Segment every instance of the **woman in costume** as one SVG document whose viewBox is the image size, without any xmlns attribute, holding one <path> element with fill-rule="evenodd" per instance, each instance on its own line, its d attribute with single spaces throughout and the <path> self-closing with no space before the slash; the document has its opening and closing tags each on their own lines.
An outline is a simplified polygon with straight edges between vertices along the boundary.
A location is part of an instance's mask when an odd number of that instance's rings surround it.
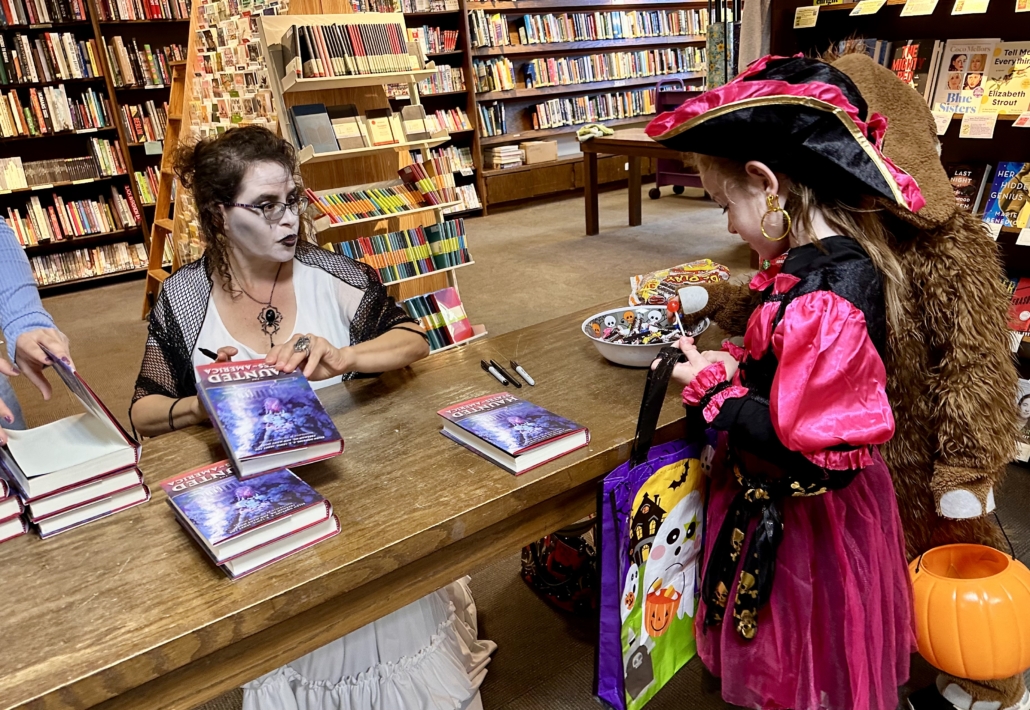
<svg viewBox="0 0 1030 710">
<path fill-rule="evenodd" d="M 896 707 L 898 687 L 907 680 L 914 639 L 911 622 L 911 595 L 899 513 L 890 475 L 877 449 L 894 434 L 894 421 L 886 393 L 885 357 L 891 320 L 906 288 L 870 198 L 880 195 L 918 211 L 924 202 L 914 181 L 883 157 L 879 149 L 886 126 L 881 117 L 867 112 L 864 100 L 847 76 L 822 62 L 801 58 L 764 58 L 727 85 L 708 92 L 655 119 L 646 130 L 651 137 L 677 150 L 703 154 L 699 164 L 705 189 L 728 213 L 728 226 L 758 252 L 763 266 L 750 285 L 757 307 L 750 314 L 742 348 L 728 346 L 728 352 L 698 352 L 689 338 L 680 341 L 688 362 L 679 365 L 673 377 L 685 385 L 683 397 L 715 429 L 725 433 L 712 477 L 700 607 L 696 616 L 698 651 L 707 667 L 722 680 L 722 697 L 730 703 L 755 708 L 806 710 L 890 710 Z"/>
<path fill-rule="evenodd" d="M 194 198 L 206 249 L 204 257 L 169 276 L 150 315 L 150 331 L 129 417 L 140 433 L 152 436 L 208 420 L 196 396 L 195 366 L 211 362 L 201 349 L 217 352 L 219 361 L 262 358 L 282 371 L 301 369 L 317 388 L 358 374 L 400 369 L 429 353 L 424 331 L 389 298 L 373 268 L 315 246 L 307 240 L 306 206 L 293 147 L 262 127 L 242 127 L 182 150 L 175 170 Z M 465 580 L 460 580 L 245 685 L 244 710 L 473 710 L 482 708 L 478 690 L 495 643 L 477 640 L 475 604 Z"/>
</svg>

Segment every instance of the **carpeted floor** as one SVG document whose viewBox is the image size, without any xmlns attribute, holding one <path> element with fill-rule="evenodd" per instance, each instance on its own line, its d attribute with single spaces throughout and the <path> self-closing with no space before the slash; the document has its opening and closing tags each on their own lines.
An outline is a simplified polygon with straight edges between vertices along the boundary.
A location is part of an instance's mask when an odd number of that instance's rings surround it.
<svg viewBox="0 0 1030 710">
<path fill-rule="evenodd" d="M 724 217 L 710 202 L 667 194 L 657 201 L 644 199 L 644 225 L 626 228 L 626 191 L 620 190 L 601 195 L 601 235 L 585 237 L 581 198 L 535 205 L 467 221 L 470 248 L 477 263 L 459 273 L 462 297 L 470 316 L 496 335 L 628 294 L 629 276 L 707 256 L 743 277 L 748 269 L 748 250 L 737 237 L 726 233 Z M 482 690 L 486 710 L 595 710 L 598 706 L 591 693 L 596 620 L 570 618 L 543 605 L 518 577 L 519 559 L 516 553 L 473 573 L 472 587 L 478 604 L 482 635 L 500 644 Z M 143 283 L 136 281 L 46 299 L 45 304 L 71 340 L 75 363 L 108 406 L 127 423 L 127 410 L 146 335 L 146 324 L 139 320 Z M 653 710 L 713 710 L 729 707 L 720 700 L 717 686 L 695 658 L 648 706 Z M 1030 559 L 1026 521 L 1030 498 L 1025 469 L 1014 469 L 1003 490 L 1001 516 L 1009 525 L 1021 559 Z M 78 404 L 59 386 L 51 403 L 44 405 L 37 393 L 18 381 L 14 383 L 31 427 L 78 411 Z M 236 690 L 204 706 L 204 710 L 240 710 L 243 695 Z M 917 659 L 911 687 L 920 687 L 932 681 L 932 672 Z"/>
</svg>

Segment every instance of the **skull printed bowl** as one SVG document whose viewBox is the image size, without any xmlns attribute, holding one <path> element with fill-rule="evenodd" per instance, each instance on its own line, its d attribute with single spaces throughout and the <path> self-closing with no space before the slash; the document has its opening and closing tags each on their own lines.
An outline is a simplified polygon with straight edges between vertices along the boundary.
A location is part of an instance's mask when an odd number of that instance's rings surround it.
<svg viewBox="0 0 1030 710">
<path fill-rule="evenodd" d="M 582 331 L 593 343 L 600 354 L 610 362 L 621 365 L 640 368 L 649 367 L 664 346 L 672 343 L 659 341 L 649 343 L 611 342 L 605 340 L 606 332 L 610 338 L 613 333 L 639 330 L 639 323 L 642 319 L 650 326 L 658 328 L 661 333 L 676 333 L 671 342 L 677 340 L 679 334 L 674 321 L 664 308 L 646 307 L 622 307 L 601 312 L 586 319 L 581 326 Z M 684 334 L 695 338 L 709 328 L 710 322 L 707 318 L 689 327 L 684 322 Z"/>
</svg>

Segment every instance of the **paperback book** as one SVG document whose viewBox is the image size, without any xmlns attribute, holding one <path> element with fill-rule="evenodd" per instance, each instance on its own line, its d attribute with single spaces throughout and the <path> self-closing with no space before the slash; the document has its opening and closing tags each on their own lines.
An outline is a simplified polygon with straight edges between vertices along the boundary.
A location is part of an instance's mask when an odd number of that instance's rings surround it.
<svg viewBox="0 0 1030 710">
<path fill-rule="evenodd" d="M 980 110 L 984 112 L 994 112 L 1004 114 L 1020 114 L 1030 109 L 1030 42 L 1001 42 L 990 58 L 984 83 L 984 93 Z"/>
<path fill-rule="evenodd" d="M 234 476 L 230 462 L 224 461 L 184 473 L 161 482 L 169 503 L 182 524 L 217 563 L 221 564 L 264 545 L 326 520 L 332 515 L 332 508 L 322 495 L 287 469 L 280 469 L 243 481 Z"/>
<path fill-rule="evenodd" d="M 532 403 L 506 393 L 501 393 L 472 399 L 438 411 L 444 421 L 442 435 L 485 457 L 516 476 L 589 444 L 589 431 L 584 427 Z"/>
<path fill-rule="evenodd" d="M 302 372 L 285 373 L 268 366 L 261 359 L 238 362 L 214 363 L 198 367 L 198 392 L 239 477 L 244 479 L 278 469 L 333 457 L 343 451 L 343 441 L 332 420 L 326 412 Z"/>
<path fill-rule="evenodd" d="M 983 201 L 983 197 L 992 174 L 992 166 L 988 164 L 976 163 L 972 164 L 960 163 L 949 163 L 944 166 L 959 206 L 964 210 L 972 214 L 978 214 Z"/>
<path fill-rule="evenodd" d="M 998 165 L 985 205 L 983 221 L 990 224 L 1000 224 L 1004 227 L 1026 228 L 1030 212 L 1027 208 L 1030 193 L 1028 186 L 1028 176 L 1030 176 L 1030 163 L 1012 162 L 1003 162 Z"/>
<path fill-rule="evenodd" d="M 999 43 L 999 39 L 963 39 L 961 40 L 949 40 L 944 46 L 940 61 L 931 107 L 934 111 L 956 113 L 975 113 L 979 111 L 984 91 L 983 83 L 988 60 L 993 54 Z"/>
</svg>

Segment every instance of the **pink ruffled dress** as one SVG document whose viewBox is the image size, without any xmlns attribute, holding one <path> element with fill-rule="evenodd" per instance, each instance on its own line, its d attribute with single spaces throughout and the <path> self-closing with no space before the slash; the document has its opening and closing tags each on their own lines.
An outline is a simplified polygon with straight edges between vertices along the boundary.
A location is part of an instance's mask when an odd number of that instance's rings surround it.
<svg viewBox="0 0 1030 710">
<path fill-rule="evenodd" d="M 890 474 L 875 447 L 893 435 L 894 422 L 885 392 L 886 374 L 880 354 L 887 343 L 882 280 L 860 245 L 847 237 L 833 237 L 792 250 L 754 278 L 750 287 L 763 293 L 763 304 L 752 314 L 742 348 L 729 348 L 742 364 L 731 384 L 721 363 L 705 369 L 684 392 L 684 402 L 699 407 L 722 441 L 713 469 L 707 515 L 701 604 L 695 619 L 699 655 L 712 673 L 722 679 L 722 698 L 735 705 L 773 710 L 892 710 L 898 706 L 898 687 L 908 679 L 910 653 L 914 650 L 911 592 L 899 516 Z"/>
</svg>

